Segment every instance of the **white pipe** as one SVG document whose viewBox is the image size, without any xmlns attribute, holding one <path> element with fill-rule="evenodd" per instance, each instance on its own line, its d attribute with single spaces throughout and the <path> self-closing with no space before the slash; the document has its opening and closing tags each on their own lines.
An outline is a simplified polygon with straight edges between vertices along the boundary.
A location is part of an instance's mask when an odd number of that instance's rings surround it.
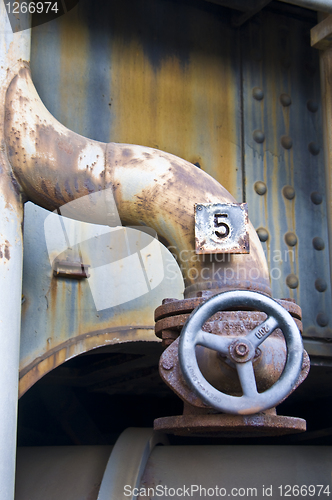
<svg viewBox="0 0 332 500">
<path fill-rule="evenodd" d="M 23 207 L 21 196 L 13 180 L 4 149 L 4 112 L 5 92 L 14 72 L 24 61 L 29 61 L 30 55 L 30 30 L 13 34 L 4 6 L 4 2 L 0 2 L 0 91 L 1 95 L 0 118 L 0 264 L 0 410 L 0 486 L 1 500 L 13 500 L 14 496 L 16 445 L 17 423 L 17 406 L 21 309 L 23 244 L 22 235 Z"/>
</svg>

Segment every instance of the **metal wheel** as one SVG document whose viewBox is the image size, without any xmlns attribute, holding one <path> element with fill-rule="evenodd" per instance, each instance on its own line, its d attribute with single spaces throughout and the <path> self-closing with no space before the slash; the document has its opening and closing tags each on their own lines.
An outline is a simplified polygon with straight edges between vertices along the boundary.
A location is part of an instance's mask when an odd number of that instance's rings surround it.
<svg viewBox="0 0 332 500">
<path fill-rule="evenodd" d="M 181 370 L 184 378 L 189 387 L 207 404 L 222 412 L 237 414 L 254 414 L 275 406 L 290 394 L 296 383 L 301 370 L 303 353 L 303 347 L 301 335 L 293 319 L 287 311 L 274 300 L 257 292 L 245 291 L 233 291 L 219 294 L 208 300 L 197 308 L 188 319 L 182 330 L 179 345 L 179 358 Z M 286 342 L 287 350 L 287 357 L 285 367 L 281 376 L 273 386 L 261 394 L 257 390 L 253 364 L 256 349 L 277 327 L 282 331 Z M 236 366 L 243 394 L 241 397 L 232 396 L 221 392 L 214 388 L 203 376 L 199 368 L 194 350 L 197 344 L 226 355 Z M 202 330 L 204 323 L 217 312 L 241 307 L 264 312 L 268 315 L 266 320 L 243 337 L 235 339 L 208 333 Z"/>
</svg>

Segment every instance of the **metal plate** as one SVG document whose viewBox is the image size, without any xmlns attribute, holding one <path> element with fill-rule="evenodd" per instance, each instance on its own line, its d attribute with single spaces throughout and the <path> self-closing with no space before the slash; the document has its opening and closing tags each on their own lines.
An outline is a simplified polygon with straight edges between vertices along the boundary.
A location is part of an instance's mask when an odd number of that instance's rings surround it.
<svg viewBox="0 0 332 500">
<path fill-rule="evenodd" d="M 247 204 L 223 204 L 195 204 L 195 248 L 196 254 L 215 253 L 234 253 L 236 254 L 249 253 L 248 213 Z"/>
</svg>

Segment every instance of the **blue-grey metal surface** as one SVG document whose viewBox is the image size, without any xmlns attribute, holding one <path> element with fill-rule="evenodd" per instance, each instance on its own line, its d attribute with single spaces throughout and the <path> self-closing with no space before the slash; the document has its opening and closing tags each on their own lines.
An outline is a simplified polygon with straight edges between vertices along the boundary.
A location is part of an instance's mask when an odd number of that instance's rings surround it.
<svg viewBox="0 0 332 500">
<path fill-rule="evenodd" d="M 141 252 L 140 259 L 136 250 L 141 248 L 139 232 L 129 228 L 109 228 L 66 219 L 65 223 L 70 239 L 67 250 L 65 235 L 57 216 L 29 202 L 25 208 L 22 324 L 20 355 L 20 394 L 24 393 L 32 384 L 55 367 L 72 357 L 100 346 L 133 341 L 157 341 L 154 332 L 154 310 L 166 296 L 183 297 L 183 279 L 173 256 L 156 240 L 152 243 L 159 247 L 157 252 L 150 247 L 150 252 Z M 65 258 L 76 261 L 80 251 L 86 265 L 90 265 L 90 278 L 83 280 L 56 278 L 53 274 L 52 261 L 60 254 Z M 108 236 L 108 243 L 98 237 L 100 233 L 104 237 Z M 100 261 L 106 253 L 107 257 L 102 266 Z M 149 288 L 144 277 L 149 277 Z M 107 245 L 116 250 L 112 253 Z M 81 246 L 77 245 L 77 241 L 82 241 Z M 128 230 L 132 236 L 128 238 Z"/>
<path fill-rule="evenodd" d="M 292 297 L 303 309 L 304 338 L 332 338 L 330 309 L 331 299 L 326 212 L 319 73 L 318 55 L 310 48 L 309 33 L 311 24 L 292 18 L 263 12 L 251 21 L 244 30 L 243 45 L 244 154 L 245 158 L 246 199 L 249 209 L 249 216 L 260 234 L 266 253 L 270 269 L 273 297 Z"/>
</svg>

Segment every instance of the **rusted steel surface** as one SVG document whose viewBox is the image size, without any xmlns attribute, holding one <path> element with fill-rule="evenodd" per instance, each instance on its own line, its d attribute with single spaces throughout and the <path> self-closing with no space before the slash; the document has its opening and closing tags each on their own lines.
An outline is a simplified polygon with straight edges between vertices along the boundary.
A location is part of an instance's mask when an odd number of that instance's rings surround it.
<svg viewBox="0 0 332 500">
<path fill-rule="evenodd" d="M 174 299 L 169 298 L 163 299 L 163 304 L 155 310 L 155 322 L 166 317 L 175 315 L 179 313 L 185 314 L 191 312 L 199 305 L 213 294 L 209 294 L 204 297 L 200 297 L 200 296 L 190 299 L 179 300 L 174 298 Z M 301 319 L 302 317 L 302 312 L 300 306 L 295 303 L 292 299 L 273 299 L 278 303 L 284 307 L 294 318 Z"/>
<path fill-rule="evenodd" d="M 201 202 L 216 203 L 233 203 L 234 199 L 223 187 L 207 174 L 184 160 L 158 150 L 136 146 L 111 143 L 107 145 L 89 140 L 67 129 L 53 118 L 41 102 L 34 88 L 28 69 L 22 69 L 18 76 L 14 78 L 7 92 L 5 130 L 8 157 L 16 177 L 28 197 L 45 208 L 54 210 L 78 198 L 103 190 L 111 189 L 120 218 L 124 225 L 145 225 L 154 229 L 161 238 L 173 250 L 181 265 L 188 295 L 201 289 L 251 288 L 269 293 L 268 273 L 262 248 L 253 226 L 249 225 L 251 255 L 231 255 L 227 262 L 217 256 L 197 256 L 191 259 L 183 258 L 183 253 L 194 250 L 194 205 Z M 87 196 L 86 205 L 79 215 L 82 219 L 91 222 L 106 223 L 107 211 L 101 214 Z"/>
<path fill-rule="evenodd" d="M 330 185 L 325 195 L 324 148 L 322 137 L 322 110 L 332 108 L 327 105 L 321 106 L 318 53 L 310 45 L 309 33 L 316 20 L 301 21 L 287 16 L 264 11 L 248 23 L 243 31 L 244 119 L 246 198 L 249 208 L 249 215 L 259 233 L 267 257 L 270 273 L 273 296 L 280 297 L 289 295 L 301 305 L 303 311 L 304 339 L 331 339 L 331 289 L 329 261 L 328 234 L 326 220 L 331 211 L 330 198 Z"/>
<path fill-rule="evenodd" d="M 210 415 L 185 415 L 170 417 L 164 417 L 155 420 L 154 426 L 155 430 L 182 436 L 209 437 L 250 437 L 279 436 L 306 431 L 306 423 L 304 419 L 291 417 L 275 415 L 266 415 L 262 413 L 251 416 L 228 415 L 224 414 Z"/>
<path fill-rule="evenodd" d="M 214 351 L 212 355 L 206 352 L 201 348 L 197 348 L 197 357 L 200 368 L 205 377 L 210 383 L 221 391 L 239 396 L 242 392 L 238 379 L 235 367 L 228 363 L 227 360 L 219 356 Z M 203 408 L 208 408 L 189 388 L 183 379 L 178 357 L 178 338 L 171 343 L 171 344 L 164 352 L 160 358 L 159 369 L 160 374 L 165 383 L 184 401 L 188 402 L 192 406 Z M 260 390 L 265 390 L 273 385 L 281 374 L 283 369 L 286 355 L 284 343 L 280 338 L 272 342 L 268 343 L 267 347 L 263 346 L 254 361 L 254 366 L 257 385 Z M 293 391 L 303 382 L 309 373 L 310 363 L 307 353 L 304 352 L 301 372 L 298 380 L 293 389 Z"/>
<path fill-rule="evenodd" d="M 173 299 L 165 299 L 163 305 L 158 307 L 155 312 L 156 325 L 155 330 L 157 336 L 162 338 L 164 347 L 167 347 L 160 358 L 159 367 L 160 374 L 165 383 L 184 401 L 184 416 L 168 417 L 155 420 L 156 429 L 162 429 L 166 432 L 184 435 L 225 435 L 232 426 L 232 418 L 225 418 L 221 417 L 219 423 L 217 417 L 213 415 L 213 423 L 206 418 L 206 414 L 215 413 L 215 409 L 202 401 L 187 384 L 184 380 L 179 361 L 179 336 L 192 311 L 206 300 L 206 297 L 198 297 L 194 299 L 177 300 Z M 284 370 L 286 359 L 286 347 L 282 332 L 277 328 L 256 351 L 253 363 L 257 388 L 260 393 L 270 388 L 280 377 Z M 243 392 L 235 365 L 228 360 L 226 356 L 198 345 L 195 350 L 199 368 L 205 380 L 222 393 L 240 397 Z M 242 338 L 250 331 L 265 321 L 267 314 L 257 311 L 234 311 L 219 311 L 203 324 L 202 330 L 216 335 L 227 336 L 235 339 Z M 285 433 L 292 432 L 292 429 L 305 430 L 304 421 L 295 419 L 285 420 L 274 417 L 274 423 L 268 422 L 262 434 L 271 432 L 271 427 L 277 427 L 280 433 L 283 423 L 285 424 Z M 302 332 L 301 313 L 301 308 L 290 299 L 278 301 L 293 317 L 298 327 Z M 292 390 L 293 391 L 303 382 L 309 373 L 310 363 L 308 354 L 304 351 L 301 372 Z M 240 425 L 236 433 L 244 430 L 243 421 L 235 419 L 234 426 Z M 204 425 L 206 425 L 206 434 L 204 434 Z"/>
<path fill-rule="evenodd" d="M 239 54 L 238 38 L 229 23 L 230 12 L 204 2 L 194 4 L 162 0 L 152 3 L 145 0 L 119 2 L 111 0 L 96 5 L 92 2 L 82 1 L 69 13 L 50 23 L 34 28 L 32 35 L 32 74 L 38 90 L 47 107 L 58 120 L 77 133 L 106 143 L 110 141 L 148 146 L 169 152 L 201 167 L 220 182 L 238 201 L 242 201 L 242 185 L 240 132 L 241 128 L 238 104 L 240 100 L 240 71 L 234 62 Z"/>
<path fill-rule="evenodd" d="M 167 302 L 155 310 L 155 332 L 158 337 L 162 339 L 162 331 L 170 329 L 180 332 L 182 327 L 192 311 L 206 300 L 206 298 L 197 297 L 192 299 L 176 300 L 175 299 L 170 302 L 166 299 Z M 220 312 L 214 315 L 206 324 L 207 331 L 211 331 L 211 333 L 218 333 L 227 332 L 227 334 L 232 334 L 232 332 L 240 334 L 247 330 L 251 330 L 265 319 L 265 313 L 245 311 L 235 311 L 231 312 Z M 293 317 L 301 333 L 304 329 L 301 321 L 301 309 L 296 303 L 280 299 L 276 301 L 286 309 Z"/>
<path fill-rule="evenodd" d="M 142 289 L 142 294 L 129 301 L 128 291 L 121 294 L 106 268 L 103 272 L 103 277 L 98 282 L 99 291 L 110 302 L 103 309 L 97 310 L 89 278 L 81 280 L 54 277 L 45 237 L 45 224 L 50 216 L 48 212 L 28 202 L 25 208 L 24 236 L 25 240 L 23 285 L 22 326 L 20 353 L 20 396 L 44 375 L 69 359 L 80 354 L 105 345 L 140 341 L 155 342 L 153 311 L 166 295 L 174 294 L 180 298 L 183 293 L 183 280 L 179 269 L 176 274 L 168 272 L 168 266 L 176 266 L 175 260 L 160 243 L 156 242 L 160 249 L 159 263 L 164 277 L 155 289 Z M 83 236 L 82 255 L 85 263 L 90 264 L 89 273 L 93 274 L 96 264 L 96 253 L 102 250 L 106 255 L 107 264 L 110 251 L 108 247 L 102 248 L 98 247 L 98 239 L 91 236 L 91 227 L 83 225 L 77 221 L 71 221 L 74 233 Z M 120 240 L 121 231 L 139 233 L 132 229 L 117 228 L 115 236 L 117 241 L 121 243 L 117 248 L 118 270 L 121 271 L 122 261 L 128 254 L 125 241 Z M 63 249 L 61 245 L 62 239 L 55 238 L 51 257 L 56 257 Z M 127 266 L 121 278 L 130 284 L 133 278 L 133 267 Z M 109 246 L 115 246 L 114 236 L 110 232 Z M 73 253 L 72 248 L 67 248 L 67 255 L 71 258 Z M 153 263 L 157 268 L 154 272 L 159 272 L 158 261 Z M 54 226 L 50 225 L 50 232 L 54 234 Z M 51 218 L 58 216 L 51 214 Z M 90 245 L 85 244 L 90 240 Z"/>
</svg>

